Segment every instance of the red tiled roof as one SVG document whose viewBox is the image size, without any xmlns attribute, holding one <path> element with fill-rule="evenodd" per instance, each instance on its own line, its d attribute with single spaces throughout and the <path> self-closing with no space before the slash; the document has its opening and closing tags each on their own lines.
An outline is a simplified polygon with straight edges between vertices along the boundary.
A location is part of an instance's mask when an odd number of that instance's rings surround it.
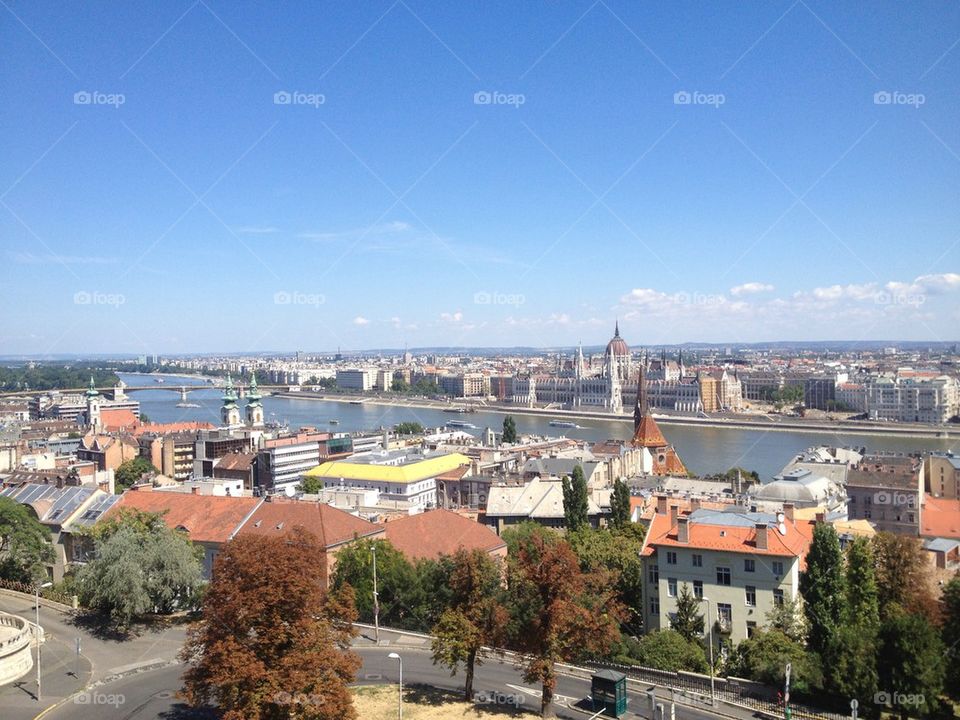
<svg viewBox="0 0 960 720">
<path fill-rule="evenodd" d="M 652 555 L 658 547 L 678 547 L 777 556 L 801 557 L 801 570 L 811 542 L 815 523 L 810 521 L 786 522 L 787 534 L 782 536 L 772 523 L 767 529 L 767 549 L 759 549 L 756 544 L 756 530 L 754 526 L 745 527 L 737 525 L 715 525 L 693 522 L 689 522 L 689 543 L 680 543 L 677 538 L 677 526 L 672 527 L 669 514 L 655 515 L 651 524 L 643 554 Z"/>
<path fill-rule="evenodd" d="M 215 426 L 208 422 L 194 421 L 181 421 L 183 422 L 161 423 L 139 423 L 133 429 L 133 433 L 136 437 L 146 433 L 162 434 L 161 435 L 178 433 L 186 431 L 192 431 L 209 429 L 213 429 Z"/>
<path fill-rule="evenodd" d="M 470 465 L 463 465 L 436 476 L 436 480 L 446 480 L 448 481 L 459 480 L 465 476 L 470 469 Z"/>
<path fill-rule="evenodd" d="M 108 431 L 125 430 L 133 428 L 138 422 L 136 417 L 130 409 L 122 408 L 103 408 L 100 412 L 101 423 L 104 429 Z"/>
<path fill-rule="evenodd" d="M 315 535 L 328 548 L 354 539 L 382 532 L 384 528 L 380 525 L 374 524 L 324 503 L 292 500 L 275 499 L 269 502 L 264 502 L 251 516 L 239 531 L 239 535 L 252 534 L 274 536 L 283 535 L 298 526 Z"/>
<path fill-rule="evenodd" d="M 224 543 L 230 538 L 250 512 L 261 502 L 260 498 L 207 496 L 163 491 L 134 490 L 126 492 L 106 515 L 116 514 L 122 508 L 131 508 L 145 512 L 165 512 L 163 518 L 168 527 L 185 529 L 193 542 Z"/>
<path fill-rule="evenodd" d="M 385 524 L 386 536 L 390 543 L 412 560 L 419 559 L 435 559 L 445 554 L 451 555 L 461 548 L 469 550 L 479 549 L 489 553 L 505 546 L 501 538 L 488 527 L 451 511 L 443 509 L 436 509 L 390 521 Z"/>
<path fill-rule="evenodd" d="M 936 537 L 960 539 L 960 499 L 937 498 L 926 493 L 921 513 L 921 528 L 920 535 L 924 537 Z"/>
<path fill-rule="evenodd" d="M 632 441 L 633 446 L 638 447 L 659 447 L 666 446 L 667 442 L 659 428 L 654 418 L 648 413 L 643 416 L 635 431 Z"/>
<path fill-rule="evenodd" d="M 256 453 L 228 453 L 221 458 L 215 469 L 224 470 L 233 470 L 248 471 L 253 461 L 256 457 Z"/>
</svg>

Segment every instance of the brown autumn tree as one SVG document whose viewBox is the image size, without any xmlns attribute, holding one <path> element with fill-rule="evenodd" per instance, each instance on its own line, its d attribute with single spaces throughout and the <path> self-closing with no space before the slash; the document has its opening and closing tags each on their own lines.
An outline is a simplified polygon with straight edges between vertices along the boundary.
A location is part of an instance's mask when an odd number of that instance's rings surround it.
<svg viewBox="0 0 960 720">
<path fill-rule="evenodd" d="M 510 599 L 512 644 L 521 654 L 520 664 L 525 682 L 542 684 L 541 717 L 553 717 L 553 697 L 556 684 L 556 663 L 607 652 L 620 637 L 619 626 L 625 615 L 625 609 L 617 598 L 616 574 L 606 571 L 583 572 L 571 546 L 556 535 L 534 531 L 514 545 L 515 553 L 508 561 L 508 590 Z"/>
<path fill-rule="evenodd" d="M 242 536 L 227 543 L 218 557 L 202 609 L 202 621 L 189 634 L 180 658 L 191 665 L 184 676 L 182 695 L 191 705 L 216 704 L 224 720 L 277 720 L 295 717 L 299 720 L 353 720 L 356 716 L 347 684 L 352 682 L 361 663 L 359 657 L 349 649 L 355 612 L 352 589 L 346 586 L 336 593 L 325 593 L 324 546 L 310 533 L 299 527 L 282 537 Z"/>
<path fill-rule="evenodd" d="M 931 624 L 940 625 L 941 613 L 930 568 L 920 541 L 916 538 L 881 531 L 873 538 L 872 543 L 880 618 L 884 620 L 902 611 L 923 615 Z"/>
<path fill-rule="evenodd" d="M 468 551 L 462 548 L 451 557 L 452 567 L 447 583 L 450 594 L 449 604 L 432 630 L 434 638 L 432 642 L 433 662 L 450 668 L 453 675 L 462 664 L 465 670 L 465 699 L 472 702 L 475 667 L 482 664 L 485 654 L 484 647 L 502 646 L 509 617 L 500 597 L 502 593 L 500 564 L 482 550 Z"/>
</svg>

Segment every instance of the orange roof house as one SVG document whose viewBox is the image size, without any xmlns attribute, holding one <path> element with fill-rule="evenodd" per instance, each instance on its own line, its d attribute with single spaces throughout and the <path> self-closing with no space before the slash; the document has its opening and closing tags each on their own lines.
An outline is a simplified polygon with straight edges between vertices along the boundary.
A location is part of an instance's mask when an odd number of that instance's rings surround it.
<svg viewBox="0 0 960 720">
<path fill-rule="evenodd" d="M 920 520 L 921 521 L 920 534 L 922 538 L 941 538 L 960 539 L 960 499 L 955 499 L 936 497 L 930 494 L 924 494 Z"/>
<path fill-rule="evenodd" d="M 255 509 L 264 501 L 260 498 L 247 497 L 211 496 L 139 489 L 126 491 L 106 516 L 117 515 L 124 507 L 144 512 L 161 513 L 164 521 L 168 527 L 185 531 L 192 542 L 202 545 L 205 551 L 203 571 L 206 578 L 211 576 L 213 562 L 222 545 L 231 539 Z"/>
<path fill-rule="evenodd" d="M 648 401 L 644 367 L 641 363 L 639 372 L 637 401 L 634 411 L 634 435 L 631 442 L 633 446 L 645 448 L 651 453 L 653 460 L 652 475 L 686 475 L 687 471 L 674 447 L 668 443 L 650 412 Z"/>
<path fill-rule="evenodd" d="M 506 555 L 506 544 L 492 529 L 457 513 L 444 509 L 437 509 L 392 520 L 385 524 L 386 539 L 411 560 L 436 559 L 443 555 L 451 555 L 461 548 L 469 551 L 477 549 L 501 557 Z"/>
<path fill-rule="evenodd" d="M 326 549 L 325 557 L 320 559 L 324 562 L 327 580 L 331 577 L 335 564 L 336 555 L 342 547 L 358 539 L 384 538 L 384 527 L 370 522 L 324 503 L 271 498 L 257 507 L 244 522 L 236 535 L 282 536 L 296 527 L 300 527 L 316 536 Z"/>
</svg>

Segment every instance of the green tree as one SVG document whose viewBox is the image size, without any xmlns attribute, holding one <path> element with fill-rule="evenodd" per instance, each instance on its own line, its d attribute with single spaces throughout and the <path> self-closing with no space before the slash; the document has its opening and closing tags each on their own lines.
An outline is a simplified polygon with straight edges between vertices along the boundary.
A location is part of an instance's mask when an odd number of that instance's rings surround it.
<svg viewBox="0 0 960 720">
<path fill-rule="evenodd" d="M 359 620 L 372 623 L 374 614 L 373 587 L 373 547 L 376 547 L 378 591 L 381 624 L 407 630 L 425 631 L 430 628 L 421 611 L 423 605 L 420 579 L 416 569 L 401 552 L 385 540 L 360 540 L 345 547 L 338 552 L 332 587 L 337 590 L 348 584 L 353 588 Z"/>
<path fill-rule="evenodd" d="M 55 556 L 49 531 L 34 517 L 26 506 L 6 497 L 0 497 L 0 578 L 21 582 L 32 583 L 47 577 L 46 565 L 54 562 Z"/>
<path fill-rule="evenodd" d="M 960 698 L 960 576 L 955 576 L 945 586 L 942 599 L 944 615 L 942 629 L 942 640 L 946 649 L 947 683 L 948 689 L 954 698 Z"/>
<path fill-rule="evenodd" d="M 938 698 L 943 690 L 945 674 L 944 647 L 934 627 L 922 614 L 899 612 L 883 621 L 880 631 L 880 652 L 878 662 L 880 686 L 897 702 L 893 709 L 903 718 L 928 714 L 937 709 L 939 705 Z"/>
<path fill-rule="evenodd" d="M 105 614 L 119 630 L 127 630 L 134 618 L 150 611 L 165 613 L 191 607 L 202 584 L 201 570 L 196 551 L 184 533 L 164 527 L 145 534 L 135 526 L 121 526 L 107 537 L 96 541 L 95 558 L 80 569 L 77 578 L 82 604 Z"/>
<path fill-rule="evenodd" d="M 704 630 L 704 619 L 700 612 L 700 602 L 692 593 L 689 584 L 683 582 L 677 597 L 677 610 L 671 621 L 671 628 L 680 634 L 687 642 L 699 642 L 703 636 Z"/>
<path fill-rule="evenodd" d="M 472 702 L 475 667 L 483 663 L 485 647 L 495 647 L 502 644 L 509 616 L 499 597 L 501 576 L 500 566 L 483 550 L 468 551 L 461 549 L 452 558 L 452 571 L 449 576 L 450 601 L 433 630 L 432 652 L 433 662 L 449 668 L 454 676 L 461 664 L 465 671 L 465 699 Z"/>
<path fill-rule="evenodd" d="M 640 638 L 633 650 L 637 662 L 642 666 L 669 671 L 707 672 L 709 667 L 703 646 L 699 643 L 688 640 L 676 630 L 671 629 L 650 632 Z"/>
<path fill-rule="evenodd" d="M 314 476 L 302 475 L 299 484 L 299 488 L 302 493 L 313 495 L 319 494 L 323 490 L 324 484 L 322 479 Z"/>
<path fill-rule="evenodd" d="M 513 644 L 519 652 L 518 661 L 523 672 L 524 681 L 541 685 L 541 717 L 552 717 L 552 702 L 557 680 L 556 662 L 580 660 L 588 656 L 607 653 L 618 641 L 623 609 L 617 601 L 611 579 L 607 573 L 583 573 L 569 544 L 557 538 L 548 540 L 545 536 L 530 533 L 527 542 L 519 544 L 517 554 L 508 558 L 507 583 Z"/>
<path fill-rule="evenodd" d="M 783 603 L 775 604 L 766 615 L 766 621 L 770 629 L 777 630 L 798 643 L 805 643 L 807 635 L 807 622 L 801 602 L 797 600 L 785 599 Z"/>
<path fill-rule="evenodd" d="M 809 625 L 808 642 L 810 649 L 822 656 L 830 649 L 837 629 L 842 622 L 845 597 L 845 581 L 843 557 L 835 527 L 826 523 L 818 523 L 814 529 L 813 538 L 807 557 L 807 568 L 800 578 L 800 591 L 803 597 L 805 614 Z"/>
<path fill-rule="evenodd" d="M 149 473 L 158 473 L 159 471 L 150 461 L 143 457 L 138 457 L 123 462 L 115 471 L 115 491 L 119 494 L 134 485 L 140 482 L 143 475 Z"/>
<path fill-rule="evenodd" d="M 503 418 L 502 435 L 502 442 L 507 443 L 516 443 L 518 438 L 516 424 L 514 418 L 508 415 Z"/>
<path fill-rule="evenodd" d="M 400 422 L 393 428 L 398 435 L 419 435 L 424 433 L 424 426 L 418 422 Z"/>
<path fill-rule="evenodd" d="M 643 536 L 628 532 L 614 532 L 608 529 L 594 529 L 587 527 L 576 532 L 567 534 L 567 539 L 578 558 L 582 571 L 590 573 L 600 571 L 608 571 L 614 579 L 618 600 L 626 607 L 627 613 L 624 624 L 625 628 L 630 628 L 643 618 L 642 595 L 642 582 L 643 570 L 640 555 L 643 545 Z"/>
<path fill-rule="evenodd" d="M 565 476 L 562 480 L 564 514 L 566 527 L 569 532 L 574 532 L 589 525 L 588 502 L 588 496 L 587 487 L 583 472 L 582 466 L 578 464 L 574 467 L 571 479 Z"/>
<path fill-rule="evenodd" d="M 397 378 L 392 381 L 391 386 L 391 391 L 401 393 L 406 393 L 410 391 L 410 385 L 405 381 L 401 379 Z"/>
<path fill-rule="evenodd" d="M 823 665 L 827 690 L 842 698 L 857 698 L 866 708 L 876 692 L 878 680 L 876 659 L 879 624 L 877 589 L 874 573 L 874 561 L 869 541 L 864 538 L 856 538 L 847 550 L 845 593 L 843 619 L 823 657 Z"/>
<path fill-rule="evenodd" d="M 819 661 L 816 655 L 807 651 L 801 643 L 791 639 L 778 630 L 756 631 L 753 636 L 740 642 L 728 664 L 728 673 L 778 687 L 783 687 L 785 679 L 785 667 L 788 662 L 792 664 L 791 687 L 799 692 L 810 692 L 820 687 L 822 683 L 822 674 Z"/>
<path fill-rule="evenodd" d="M 610 522 L 612 527 L 618 530 L 624 528 L 630 524 L 631 513 L 630 502 L 630 490 L 626 483 L 619 478 L 616 478 L 611 496 L 611 515 Z"/>
</svg>

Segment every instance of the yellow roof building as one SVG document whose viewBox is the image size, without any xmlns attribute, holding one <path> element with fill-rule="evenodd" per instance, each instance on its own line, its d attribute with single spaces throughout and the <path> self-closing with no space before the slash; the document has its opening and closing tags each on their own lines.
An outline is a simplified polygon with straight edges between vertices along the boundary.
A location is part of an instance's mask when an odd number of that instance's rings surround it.
<svg viewBox="0 0 960 720">
<path fill-rule="evenodd" d="M 399 465 L 379 464 L 364 462 L 352 462 L 348 459 L 323 463 L 303 474 L 307 477 L 373 482 L 410 483 L 428 479 L 471 463 L 471 459 L 461 453 L 451 453 Z"/>
</svg>

